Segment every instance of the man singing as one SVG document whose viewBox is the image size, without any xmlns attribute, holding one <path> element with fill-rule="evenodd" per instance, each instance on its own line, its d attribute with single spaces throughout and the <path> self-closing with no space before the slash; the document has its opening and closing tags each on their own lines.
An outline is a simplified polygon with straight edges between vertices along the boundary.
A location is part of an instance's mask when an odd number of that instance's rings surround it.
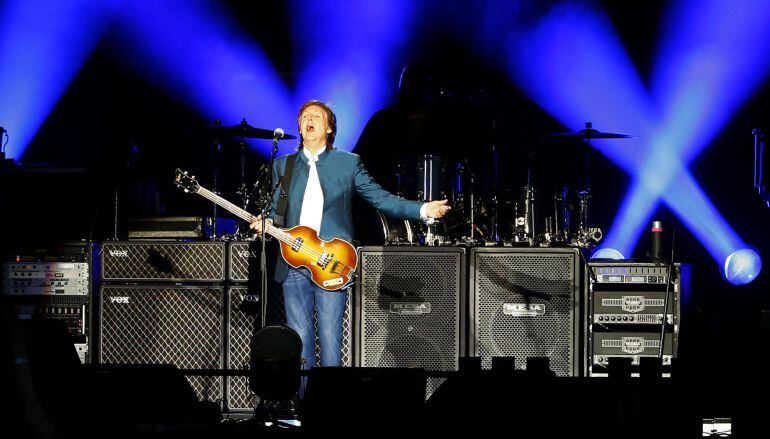
<svg viewBox="0 0 770 439">
<path fill-rule="evenodd" d="M 300 149 L 294 162 L 288 196 L 284 227 L 290 228 L 301 224 L 319 231 L 320 238 L 326 240 L 340 238 L 350 242 L 353 237 L 351 206 L 354 191 L 377 209 L 394 218 L 414 220 L 442 217 L 450 208 L 445 200 L 424 203 L 402 199 L 391 194 L 374 181 L 364 168 L 358 155 L 339 150 L 334 147 L 337 126 L 336 117 L 328 105 L 320 101 L 312 100 L 303 104 L 298 115 L 298 126 L 300 134 Z M 279 257 L 275 272 L 275 280 L 282 284 L 288 326 L 300 335 L 303 345 L 302 355 L 305 369 L 315 365 L 313 322 L 313 308 L 317 308 L 318 330 L 322 366 L 339 366 L 341 361 L 342 322 L 348 288 L 330 292 L 319 287 L 311 281 L 309 272 L 305 268 L 294 269 Z M 285 174 L 288 154 L 275 160 L 273 168 L 273 188 Z M 281 191 L 279 187 L 274 196 L 269 221 L 274 217 Z M 261 219 L 250 224 L 252 229 L 261 231 Z"/>
</svg>

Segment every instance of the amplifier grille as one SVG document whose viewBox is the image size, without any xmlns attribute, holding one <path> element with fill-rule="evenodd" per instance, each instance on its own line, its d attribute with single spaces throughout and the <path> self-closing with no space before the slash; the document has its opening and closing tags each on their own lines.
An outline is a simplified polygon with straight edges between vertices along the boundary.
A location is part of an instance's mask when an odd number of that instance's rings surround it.
<svg viewBox="0 0 770 439">
<path fill-rule="evenodd" d="M 100 362 L 106 364 L 171 364 L 183 369 L 218 369 L 223 366 L 221 358 L 222 343 L 223 292 L 221 287 L 126 286 L 102 286 L 101 291 L 101 305 Z M 190 376 L 189 379 L 200 399 L 221 400 L 221 377 L 202 377 Z"/>
<path fill-rule="evenodd" d="M 439 249 L 427 248 L 417 248 L 407 251 L 402 248 L 366 247 L 361 251 L 360 313 L 360 364 L 365 367 L 419 367 L 431 371 L 452 371 L 458 369 L 458 361 L 463 345 L 461 339 L 461 328 L 464 324 L 461 312 L 464 277 L 463 271 L 464 250 L 456 248 Z M 440 381 L 431 379 L 428 383 L 428 396 L 437 388 Z"/>
<path fill-rule="evenodd" d="M 551 368 L 558 376 L 568 376 L 577 373 L 577 356 L 575 352 L 578 320 L 577 307 L 578 279 L 576 267 L 577 255 L 573 250 L 555 251 L 551 249 L 535 249 L 528 251 L 501 249 L 474 250 L 473 265 L 472 298 L 474 302 L 473 355 L 481 356 L 483 367 L 490 368 L 492 356 L 511 356 L 517 358 L 517 368 L 524 368 L 527 357 L 550 357 Z"/>
<path fill-rule="evenodd" d="M 102 279 L 106 281 L 130 281 L 219 282 L 224 280 L 225 254 L 224 243 L 212 242 L 193 242 L 189 243 L 175 242 L 108 242 L 103 245 L 101 254 L 102 268 Z"/>
</svg>

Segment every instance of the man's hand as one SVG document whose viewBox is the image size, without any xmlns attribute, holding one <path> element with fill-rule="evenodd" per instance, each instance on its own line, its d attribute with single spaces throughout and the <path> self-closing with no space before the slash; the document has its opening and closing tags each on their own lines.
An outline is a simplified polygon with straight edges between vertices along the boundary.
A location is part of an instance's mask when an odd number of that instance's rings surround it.
<svg viewBox="0 0 770 439">
<path fill-rule="evenodd" d="M 250 223 L 249 227 L 254 230 L 258 233 L 261 233 L 262 225 L 262 220 L 261 215 L 256 217 L 254 221 Z M 272 224 L 272 220 L 267 218 L 266 223 L 266 224 L 270 225 Z"/>
<path fill-rule="evenodd" d="M 448 200 L 444 199 L 445 200 L 432 201 L 426 203 L 426 213 L 429 218 L 440 218 L 444 216 L 451 208 L 448 204 Z"/>
</svg>

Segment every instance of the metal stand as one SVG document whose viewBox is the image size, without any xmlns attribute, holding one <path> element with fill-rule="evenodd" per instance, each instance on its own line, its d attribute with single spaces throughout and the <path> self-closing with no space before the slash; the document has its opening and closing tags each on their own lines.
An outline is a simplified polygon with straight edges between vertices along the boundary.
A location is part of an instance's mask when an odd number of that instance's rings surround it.
<svg viewBox="0 0 770 439">
<path fill-rule="evenodd" d="M 219 196 L 219 180 L 221 156 L 222 145 L 221 141 L 218 139 L 214 140 L 215 154 L 214 160 L 215 160 L 214 166 L 213 185 L 213 193 Z M 218 207 L 217 203 L 213 203 L 213 215 L 211 221 L 212 239 L 217 239 L 217 229 Z M 221 126 L 221 120 L 215 120 L 215 126 Z"/>
<path fill-rule="evenodd" d="M 758 196 L 765 206 L 766 207 L 770 207 L 770 195 L 765 184 L 764 171 L 765 164 L 764 157 L 764 149 L 765 145 L 764 140 L 764 132 L 760 129 L 754 129 L 752 133 L 754 137 L 754 187 Z"/>
<path fill-rule="evenodd" d="M 269 189 L 266 197 L 261 197 L 259 201 L 261 212 L 262 227 L 261 228 L 261 252 L 260 259 L 261 281 L 261 326 L 263 329 L 266 325 L 268 280 L 267 275 L 266 233 L 267 217 L 272 201 L 275 192 L 280 184 L 280 179 L 274 188 L 269 186 L 272 184 L 273 177 L 272 172 L 273 166 L 278 149 L 278 135 L 274 135 L 269 165 L 267 171 L 267 176 L 266 180 Z"/>
<path fill-rule="evenodd" d="M 113 232 L 112 241 L 119 241 L 119 187 L 116 187 L 114 195 L 114 207 L 113 228 Z"/>
</svg>

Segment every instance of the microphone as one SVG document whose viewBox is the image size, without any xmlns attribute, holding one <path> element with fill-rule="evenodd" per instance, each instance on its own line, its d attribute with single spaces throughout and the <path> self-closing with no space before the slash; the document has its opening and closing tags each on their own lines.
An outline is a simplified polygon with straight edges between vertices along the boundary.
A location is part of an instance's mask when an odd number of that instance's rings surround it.
<svg viewBox="0 0 770 439">
<path fill-rule="evenodd" d="M 276 128 L 273 133 L 274 137 L 274 139 L 279 140 L 283 138 L 285 134 L 284 130 L 281 128 Z"/>
<path fill-rule="evenodd" d="M 662 221 L 654 221 L 651 228 L 652 246 L 651 250 L 652 262 L 658 264 L 664 263 L 663 249 L 663 245 L 662 240 L 663 230 Z"/>
</svg>

